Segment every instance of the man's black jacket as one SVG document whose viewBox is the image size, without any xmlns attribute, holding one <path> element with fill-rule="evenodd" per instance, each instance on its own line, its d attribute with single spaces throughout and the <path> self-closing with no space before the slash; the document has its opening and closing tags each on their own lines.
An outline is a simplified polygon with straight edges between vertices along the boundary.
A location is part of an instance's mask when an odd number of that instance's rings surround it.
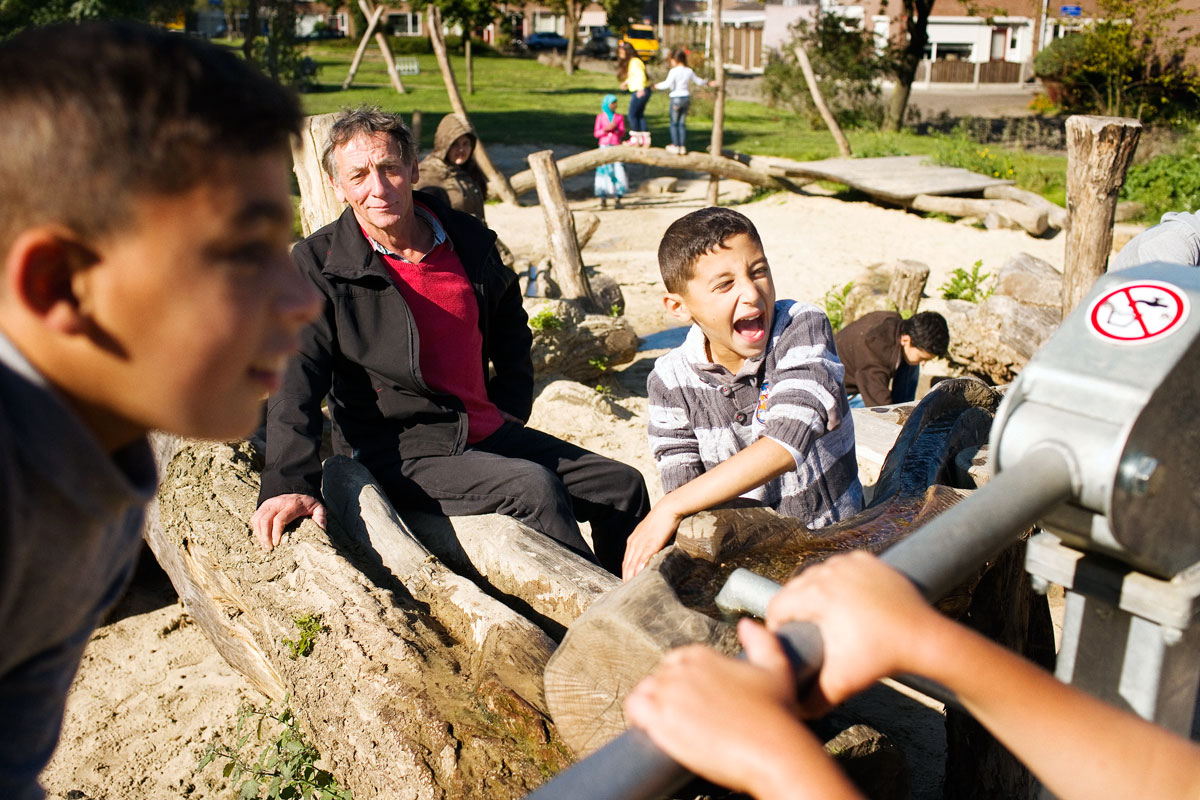
<svg viewBox="0 0 1200 800">
<path fill-rule="evenodd" d="M 402 458 L 461 453 L 466 444 L 467 416 L 459 398 L 431 391 L 422 378 L 418 359 L 419 337 L 409 309 L 381 260 L 372 249 L 350 208 L 336 221 L 318 231 L 293 248 L 293 259 L 324 297 L 323 313 L 301 333 L 300 352 L 287 365 L 281 388 L 269 399 L 266 430 L 267 454 L 259 501 L 290 492 L 320 497 L 321 466 L 318 452 L 322 428 L 321 403 L 327 397 L 333 424 L 333 451 L 357 458 L 368 466 L 391 464 Z M 474 289 L 479 307 L 479 323 L 483 339 L 482 360 L 488 395 L 500 410 L 526 420 L 532 407 L 533 377 L 530 349 L 532 339 L 515 274 L 503 265 L 494 247 L 496 235 L 471 216 L 453 210 L 420 191 L 413 198 L 432 210 L 444 227 Z"/>
</svg>

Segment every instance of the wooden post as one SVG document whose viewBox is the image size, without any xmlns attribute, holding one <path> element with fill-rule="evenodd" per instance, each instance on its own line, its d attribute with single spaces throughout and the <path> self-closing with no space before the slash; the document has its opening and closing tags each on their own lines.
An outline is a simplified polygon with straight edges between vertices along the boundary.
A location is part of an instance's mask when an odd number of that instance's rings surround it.
<svg viewBox="0 0 1200 800">
<path fill-rule="evenodd" d="M 379 21 L 386 8 L 381 5 L 376 8 L 374 13 L 368 16 L 366 28 L 358 45 L 347 75 L 341 87 L 343 91 L 348 90 L 351 86 L 369 42 L 376 29 Z"/>
<path fill-rule="evenodd" d="M 818 85 L 816 77 L 806 52 L 802 44 L 797 44 L 793 49 L 804 76 L 814 103 L 830 131 L 838 146 L 839 151 L 842 157 L 851 157 L 852 153 L 849 143 L 833 115 L 825 102 Z"/>
<path fill-rule="evenodd" d="M 1112 229 L 1117 198 L 1141 132 L 1142 125 L 1134 119 L 1076 115 L 1066 121 L 1068 155 L 1067 200 L 1068 217 L 1066 231 L 1065 258 L 1062 291 L 1062 311 L 1064 318 L 1087 293 L 1096 279 L 1105 272 L 1112 244 Z"/>
<path fill-rule="evenodd" d="M 917 261 L 901 260 L 892 268 L 892 275 L 888 293 L 888 304 L 900 312 L 917 313 L 919 305 L 929 274 L 929 267 Z"/>
<path fill-rule="evenodd" d="M 428 8 L 428 19 L 429 33 L 450 102 L 454 111 L 470 124 L 470 119 L 460 94 L 449 59 L 441 24 L 440 11 L 436 5 L 430 4 Z M 474 152 L 475 159 L 488 180 L 489 184 L 504 201 L 514 205 L 518 204 L 516 196 L 506 177 L 493 164 L 487 154 L 481 138 L 477 134 Z"/>
<path fill-rule="evenodd" d="M 422 122 L 423 118 L 421 110 L 414 109 L 411 113 L 410 118 L 410 130 L 412 134 L 415 148 L 419 155 L 421 146 Z"/>
<path fill-rule="evenodd" d="M 711 26 L 713 66 L 717 83 L 717 90 L 713 114 L 713 125 L 710 148 L 710 154 L 715 158 L 721 158 L 723 149 L 723 134 L 725 91 L 724 52 L 721 7 L 721 0 L 711 0 L 712 17 Z M 707 202 L 711 207 L 719 204 L 719 179 L 715 173 L 710 178 L 707 197 Z"/>
<path fill-rule="evenodd" d="M 332 186 L 320 162 L 320 155 L 329 137 L 329 133 L 337 112 L 307 117 L 299 139 L 293 144 L 293 169 L 296 175 L 301 197 L 299 210 L 302 232 L 305 237 L 334 220 L 343 212 L 344 204 L 337 200 Z"/>
<path fill-rule="evenodd" d="M 371 0 L 358 0 L 358 5 L 368 21 L 368 25 L 351 66 L 351 70 L 342 86 L 343 90 L 349 88 L 357 69 L 368 40 L 373 32 L 377 45 L 380 49 L 386 63 L 393 88 L 400 94 L 405 94 L 406 90 L 399 76 L 390 46 L 384 33 L 378 30 L 378 21 L 386 11 L 386 6 L 374 7 Z"/>
<path fill-rule="evenodd" d="M 576 236 L 575 227 L 552 151 L 544 150 L 529 155 L 528 160 L 533 171 L 539 198 L 552 248 L 555 281 L 559 284 L 564 298 L 581 301 L 589 312 L 600 313 L 593 295 L 584 268 Z"/>
</svg>

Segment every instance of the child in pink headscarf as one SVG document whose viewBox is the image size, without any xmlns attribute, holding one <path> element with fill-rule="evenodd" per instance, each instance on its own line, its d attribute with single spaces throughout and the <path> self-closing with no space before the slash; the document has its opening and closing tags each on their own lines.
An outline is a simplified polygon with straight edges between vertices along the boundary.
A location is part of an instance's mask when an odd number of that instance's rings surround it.
<svg viewBox="0 0 1200 800">
<path fill-rule="evenodd" d="M 617 97 L 612 94 L 606 94 L 602 101 L 602 111 L 595 117 L 594 134 L 601 148 L 619 145 L 625 133 L 625 118 L 616 111 Z M 621 197 L 629 190 L 623 163 L 610 163 L 596 168 L 594 183 L 594 195 L 600 198 L 600 208 L 606 208 L 609 196 L 615 198 L 615 208 L 621 208 Z"/>
</svg>

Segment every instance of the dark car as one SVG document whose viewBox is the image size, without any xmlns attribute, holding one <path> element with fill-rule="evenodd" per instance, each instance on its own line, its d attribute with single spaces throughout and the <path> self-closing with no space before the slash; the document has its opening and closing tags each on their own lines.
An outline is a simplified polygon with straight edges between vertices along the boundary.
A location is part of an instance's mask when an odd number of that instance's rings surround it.
<svg viewBox="0 0 1200 800">
<path fill-rule="evenodd" d="M 616 57 L 617 37 L 606 27 L 594 27 L 591 32 L 590 36 L 581 49 L 584 54 L 596 58 L 603 58 Z"/>
<path fill-rule="evenodd" d="M 568 44 L 567 38 L 552 32 L 535 32 L 529 36 L 524 40 L 524 44 L 527 49 L 534 52 L 546 50 L 551 50 L 566 51 Z"/>
</svg>

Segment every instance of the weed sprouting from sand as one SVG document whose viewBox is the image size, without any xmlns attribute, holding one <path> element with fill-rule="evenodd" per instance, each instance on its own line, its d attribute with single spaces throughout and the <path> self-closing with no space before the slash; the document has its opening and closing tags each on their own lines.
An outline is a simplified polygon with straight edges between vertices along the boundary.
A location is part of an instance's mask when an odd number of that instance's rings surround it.
<svg viewBox="0 0 1200 800">
<path fill-rule="evenodd" d="M 559 329 L 563 326 L 563 320 L 556 315 L 551 308 L 544 308 L 529 319 L 529 327 L 535 331 L 543 331 Z"/>
<path fill-rule="evenodd" d="M 249 702 L 240 707 L 234 745 L 230 746 L 217 739 L 209 744 L 195 771 L 199 773 L 217 759 L 226 760 L 222 774 L 236 786 L 241 800 L 253 798 L 313 800 L 352 800 L 352 791 L 341 787 L 332 773 L 317 766 L 320 755 L 316 748 L 306 740 L 294 714 L 288 707 L 274 713 L 269 703 L 262 710 Z M 252 737 L 266 746 L 252 762 L 254 748 L 244 753 Z"/>
<path fill-rule="evenodd" d="M 841 330 L 845 323 L 845 314 L 847 301 L 855 282 L 850 281 L 839 289 L 836 285 L 827 290 L 823 299 L 824 310 L 829 319 L 834 332 Z"/>
<path fill-rule="evenodd" d="M 607 371 L 609 364 L 609 357 L 606 355 L 599 355 L 588 360 L 588 365 L 601 372 Z"/>
<path fill-rule="evenodd" d="M 306 614 L 292 619 L 300 635 L 297 640 L 283 639 L 282 643 L 290 649 L 290 659 L 295 660 L 302 656 L 306 657 L 312 652 L 317 635 L 324 629 L 322 625 L 320 615 Z"/>
<path fill-rule="evenodd" d="M 947 300 L 960 299 L 975 303 L 982 302 L 994 292 L 994 281 L 989 284 L 990 273 L 981 273 L 982 260 L 977 260 L 973 265 L 970 271 L 960 267 L 955 269 L 948 280 L 939 287 L 942 297 Z"/>
</svg>

